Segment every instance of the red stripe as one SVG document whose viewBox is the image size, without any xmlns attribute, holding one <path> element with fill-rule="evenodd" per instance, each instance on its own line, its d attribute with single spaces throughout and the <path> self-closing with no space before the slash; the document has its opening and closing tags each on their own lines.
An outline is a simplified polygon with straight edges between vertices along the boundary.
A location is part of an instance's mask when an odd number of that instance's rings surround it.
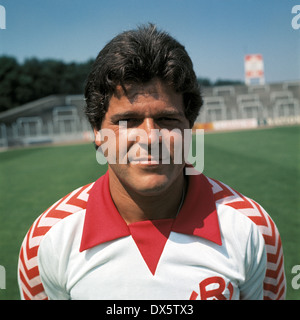
<svg viewBox="0 0 300 320">
<path fill-rule="evenodd" d="M 210 180 L 212 180 L 218 185 L 222 188 L 222 190 L 215 193 L 214 195 L 215 201 L 217 201 L 234 195 L 231 191 L 218 181 L 213 179 Z"/>
<path fill-rule="evenodd" d="M 264 286 L 264 290 L 270 291 L 271 292 L 275 294 L 277 294 L 279 290 L 280 285 L 282 284 L 284 280 L 284 276 L 282 272 L 281 278 L 280 276 L 278 283 L 275 285 L 276 284 L 265 283 Z"/>
<path fill-rule="evenodd" d="M 36 237 L 42 237 L 50 230 L 52 226 L 39 226 L 40 220 L 43 218 L 56 218 L 61 220 L 66 217 L 72 214 L 73 212 L 66 211 L 62 210 L 57 210 L 57 208 L 71 193 L 59 200 L 56 204 L 50 211 L 46 210 L 36 221 L 36 223 L 32 225 L 27 234 L 27 237 L 20 251 L 20 256 L 19 258 L 24 268 L 24 272 L 29 280 L 29 283 L 20 268 L 19 271 L 19 276 L 22 283 L 21 288 L 25 300 L 31 300 L 31 298 L 25 293 L 24 286 L 33 297 L 44 292 L 44 288 L 39 277 L 39 272 L 38 266 L 29 269 L 26 262 L 33 258 L 37 257 L 39 246 L 38 242 L 34 247 L 30 248 L 30 241 Z M 72 205 L 76 206 L 80 209 L 84 209 L 86 206 L 86 201 L 79 199 L 78 198 L 82 192 L 83 192 L 92 184 L 89 184 L 79 189 L 68 201 L 66 205 Z M 38 277 L 36 280 L 32 281 L 31 280 L 37 277 Z M 23 248 L 23 247 L 26 248 L 26 253 Z M 47 300 L 47 297 L 43 300 Z M 35 224 L 35 228 L 33 228 Z"/>
<path fill-rule="evenodd" d="M 198 296 L 198 292 L 197 294 L 194 290 L 191 295 L 189 300 L 196 300 Z"/>
<path fill-rule="evenodd" d="M 275 224 L 267 213 L 265 213 L 259 204 L 252 200 L 254 204 L 254 207 L 243 195 L 238 192 L 234 190 L 235 194 L 243 201 L 230 202 L 226 203 L 226 199 L 224 204 L 238 210 L 241 209 L 255 209 L 260 216 L 248 216 L 246 213 L 240 212 L 244 214 L 259 227 L 268 227 L 269 234 L 265 234 L 261 228 L 261 233 L 265 241 L 267 254 L 267 262 L 272 263 L 276 265 L 278 262 L 278 266 L 275 270 L 267 269 L 266 272 L 266 277 L 274 279 L 274 283 L 278 283 L 276 285 L 264 283 L 264 290 L 277 294 L 276 300 L 284 296 L 285 292 L 285 284 L 278 293 L 280 287 L 285 280 L 283 265 L 283 256 L 281 253 L 282 246 L 280 236 Z M 234 195 L 227 187 L 218 181 L 211 179 L 223 189 L 215 193 L 215 200 L 218 201 Z M 276 253 L 269 253 L 269 246 L 272 246 L 276 248 Z M 264 299 L 270 299 L 269 297 L 265 296 Z"/>
<path fill-rule="evenodd" d="M 28 269 L 25 261 L 24 256 L 23 248 L 22 247 L 20 255 L 20 259 L 22 263 L 27 276 L 29 279 L 30 280 L 34 278 L 39 275 L 38 267 L 37 266 L 32 268 L 33 269 Z"/>
<path fill-rule="evenodd" d="M 26 281 L 25 277 L 21 271 L 18 273 L 20 274 L 20 278 L 23 283 L 32 296 L 35 296 L 40 293 L 44 291 L 44 289 L 42 283 L 40 283 L 35 286 L 31 287 L 29 283 Z"/>
<path fill-rule="evenodd" d="M 276 270 L 267 269 L 266 273 L 266 277 L 272 278 L 276 279 L 280 273 L 283 268 L 283 257 L 282 257 L 278 266 Z"/>
<path fill-rule="evenodd" d="M 267 254 L 267 258 L 268 262 L 270 262 L 276 264 L 280 258 L 281 254 L 281 244 L 279 244 L 277 248 L 277 250 L 276 254 L 267 253 L 269 254 Z M 281 258 L 282 260 L 284 259 L 282 258 Z"/>
</svg>

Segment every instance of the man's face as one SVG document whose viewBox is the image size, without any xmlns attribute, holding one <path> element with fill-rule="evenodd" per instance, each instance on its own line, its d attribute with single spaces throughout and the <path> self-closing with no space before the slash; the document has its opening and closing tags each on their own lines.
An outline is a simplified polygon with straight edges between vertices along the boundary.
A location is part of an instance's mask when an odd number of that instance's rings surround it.
<svg viewBox="0 0 300 320">
<path fill-rule="evenodd" d="M 189 121 L 185 118 L 182 94 L 177 93 L 171 88 L 156 78 L 145 84 L 137 84 L 126 87 L 127 93 L 126 95 L 120 85 L 111 99 L 107 112 L 101 126 L 101 130 L 108 129 L 115 134 L 115 144 L 108 145 L 115 150 L 116 163 L 109 162 L 110 179 L 111 187 L 117 180 L 128 190 L 132 190 L 142 195 L 155 195 L 167 190 L 172 184 L 182 181 L 184 164 L 183 147 L 184 129 L 189 129 Z M 98 146 L 103 146 L 104 141 L 99 138 L 99 134 L 95 129 L 95 141 Z M 179 162 L 177 149 L 181 153 Z M 163 146 L 170 152 L 163 152 Z M 171 137 L 164 139 L 172 131 Z"/>
</svg>

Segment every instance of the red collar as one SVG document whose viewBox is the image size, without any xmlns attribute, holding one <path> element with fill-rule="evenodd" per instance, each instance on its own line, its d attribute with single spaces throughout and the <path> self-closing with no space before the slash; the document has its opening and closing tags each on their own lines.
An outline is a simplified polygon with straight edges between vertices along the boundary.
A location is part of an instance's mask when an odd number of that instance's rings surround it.
<svg viewBox="0 0 300 320">
<path fill-rule="evenodd" d="M 172 231 L 179 233 L 201 237 L 220 245 L 222 245 L 221 237 L 217 213 L 212 188 L 207 179 L 203 174 L 198 175 L 189 175 L 189 185 L 184 203 L 172 226 Z M 129 228 L 117 210 L 112 200 L 109 189 L 109 176 L 108 171 L 105 175 L 99 178 L 91 189 L 87 205 L 84 225 L 81 243 L 80 251 L 86 250 L 100 244 L 123 237 L 131 235 Z"/>
</svg>

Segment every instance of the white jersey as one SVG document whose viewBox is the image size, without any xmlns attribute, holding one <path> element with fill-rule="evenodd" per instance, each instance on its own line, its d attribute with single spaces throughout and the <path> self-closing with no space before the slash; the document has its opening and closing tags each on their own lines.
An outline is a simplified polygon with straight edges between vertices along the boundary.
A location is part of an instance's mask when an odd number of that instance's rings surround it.
<svg viewBox="0 0 300 320">
<path fill-rule="evenodd" d="M 127 225 L 116 209 L 110 195 L 108 172 L 95 182 L 74 191 L 54 204 L 37 219 L 27 234 L 21 247 L 18 272 L 21 297 L 25 299 L 115 299 L 153 300 L 200 299 L 283 299 L 285 295 L 285 280 L 282 248 L 279 233 L 273 221 L 260 205 L 218 181 L 207 178 L 203 174 L 189 176 L 189 186 L 183 206 L 175 219 L 166 219 L 137 222 Z"/>
</svg>

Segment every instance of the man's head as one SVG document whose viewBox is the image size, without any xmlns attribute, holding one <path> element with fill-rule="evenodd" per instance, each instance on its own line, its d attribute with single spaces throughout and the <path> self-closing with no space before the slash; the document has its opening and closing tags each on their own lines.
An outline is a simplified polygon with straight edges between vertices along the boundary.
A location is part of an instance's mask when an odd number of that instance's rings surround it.
<svg viewBox="0 0 300 320">
<path fill-rule="evenodd" d="M 188 120 L 191 128 L 198 115 L 202 102 L 199 86 L 193 68 L 192 62 L 184 47 L 167 33 L 158 30 L 154 25 L 150 24 L 134 30 L 124 32 L 118 35 L 109 42 L 100 52 L 96 60 L 88 78 L 85 90 L 86 105 L 86 114 L 93 128 L 100 130 L 104 116 L 108 109 L 110 100 L 119 84 L 126 91 L 126 85 L 131 84 L 139 84 L 146 83 L 155 78 L 159 79 L 168 86 L 172 87 L 175 92 L 182 94 L 184 106 L 185 115 Z"/>
<path fill-rule="evenodd" d="M 202 104 L 200 92 L 191 61 L 183 46 L 165 32 L 158 31 L 152 24 L 135 30 L 122 33 L 109 42 L 99 54 L 88 78 L 85 94 L 87 104 L 86 113 L 95 132 L 95 144 L 103 150 L 105 145 L 104 132 L 109 132 L 109 136 L 114 138 L 108 144 L 108 153 L 112 152 L 112 156 L 105 154 L 108 160 L 112 159 L 117 161 L 109 161 L 110 181 L 113 186 L 121 185 L 126 189 L 142 195 L 156 195 L 175 187 L 181 189 L 183 180 L 183 170 L 185 166 L 184 151 L 184 130 L 192 127 Z M 128 138 L 138 131 L 140 134 L 133 139 Z M 153 145 L 158 152 L 154 157 Z M 167 155 L 162 151 L 168 149 Z M 167 160 L 167 164 L 162 160 Z"/>
</svg>

